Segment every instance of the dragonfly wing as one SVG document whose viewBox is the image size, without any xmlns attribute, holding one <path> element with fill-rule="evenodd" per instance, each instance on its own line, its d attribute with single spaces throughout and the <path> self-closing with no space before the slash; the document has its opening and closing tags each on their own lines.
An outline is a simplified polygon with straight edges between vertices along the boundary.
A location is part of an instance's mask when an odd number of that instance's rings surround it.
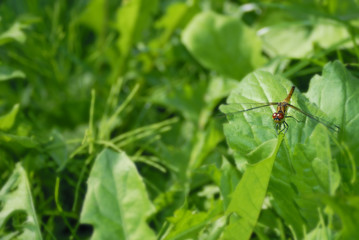
<svg viewBox="0 0 359 240">
<path fill-rule="evenodd" d="M 264 103 L 239 103 L 225 104 L 220 106 L 220 110 L 225 114 L 223 115 L 232 115 L 249 111 L 259 109 L 263 109 L 263 108 L 271 106 L 276 105 L 279 103 L 277 102 L 268 102 Z"/>
<path fill-rule="evenodd" d="M 313 120 L 318 122 L 322 124 L 328 128 L 334 131 L 339 131 L 340 127 L 332 123 L 331 122 L 319 117 L 313 115 L 306 112 L 305 112 L 297 107 L 294 106 L 290 104 L 287 105 L 287 106 L 306 116 Z M 290 113 L 287 115 L 291 115 Z"/>
</svg>

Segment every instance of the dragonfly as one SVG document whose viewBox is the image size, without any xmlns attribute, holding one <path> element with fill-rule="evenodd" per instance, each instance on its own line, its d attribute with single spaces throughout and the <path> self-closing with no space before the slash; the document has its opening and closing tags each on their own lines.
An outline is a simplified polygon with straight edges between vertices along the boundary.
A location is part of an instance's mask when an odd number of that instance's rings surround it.
<svg viewBox="0 0 359 240">
<path fill-rule="evenodd" d="M 327 127 L 327 128 L 336 132 L 340 130 L 339 126 L 335 125 L 328 121 L 318 117 L 306 112 L 295 106 L 294 106 L 289 103 L 295 89 L 295 86 L 292 86 L 287 96 L 283 101 L 279 102 L 256 103 L 252 104 L 258 104 L 258 106 L 238 111 L 224 114 L 226 115 L 235 114 L 245 112 L 257 109 L 262 108 L 273 106 L 277 106 L 276 112 L 272 113 L 272 118 L 274 122 L 275 126 L 276 133 L 278 134 L 282 132 L 285 134 L 289 128 L 287 121 L 286 123 L 286 118 L 292 118 L 299 122 L 296 118 L 287 114 L 288 107 L 303 115 L 317 122 L 322 124 Z"/>
</svg>

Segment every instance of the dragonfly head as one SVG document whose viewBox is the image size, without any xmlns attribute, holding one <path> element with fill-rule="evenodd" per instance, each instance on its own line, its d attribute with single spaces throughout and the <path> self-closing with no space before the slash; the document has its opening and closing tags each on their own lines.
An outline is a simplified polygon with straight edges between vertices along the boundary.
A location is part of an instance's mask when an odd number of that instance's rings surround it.
<svg viewBox="0 0 359 240">
<path fill-rule="evenodd" d="M 274 122 L 278 123 L 282 123 L 284 120 L 284 113 L 282 111 L 278 111 L 278 112 L 273 113 L 272 117 L 274 121 Z"/>
</svg>

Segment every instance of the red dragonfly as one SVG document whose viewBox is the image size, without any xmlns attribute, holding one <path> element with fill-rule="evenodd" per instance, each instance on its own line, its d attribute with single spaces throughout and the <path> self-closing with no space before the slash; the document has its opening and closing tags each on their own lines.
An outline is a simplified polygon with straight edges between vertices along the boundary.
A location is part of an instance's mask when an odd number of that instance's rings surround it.
<svg viewBox="0 0 359 240">
<path fill-rule="evenodd" d="M 228 115 L 240 113 L 253 110 L 255 109 L 267 107 L 275 105 L 277 105 L 277 111 L 272 114 L 272 117 L 275 124 L 275 127 L 277 134 L 281 132 L 286 133 L 289 127 L 289 126 L 286 121 L 286 118 L 292 118 L 298 121 L 297 119 L 292 116 L 288 116 L 287 113 L 288 107 L 293 109 L 303 115 L 313 120 L 322 124 L 328 128 L 329 129 L 335 131 L 339 131 L 340 127 L 334 124 L 333 124 L 328 121 L 313 115 L 306 112 L 305 112 L 297 107 L 290 104 L 289 103 L 290 100 L 295 89 L 295 85 L 294 87 L 293 85 L 288 95 L 283 101 L 279 102 L 256 103 L 252 103 L 255 104 L 259 104 L 259 105 L 251 108 L 229 113 L 224 114 L 228 116 Z"/>
</svg>

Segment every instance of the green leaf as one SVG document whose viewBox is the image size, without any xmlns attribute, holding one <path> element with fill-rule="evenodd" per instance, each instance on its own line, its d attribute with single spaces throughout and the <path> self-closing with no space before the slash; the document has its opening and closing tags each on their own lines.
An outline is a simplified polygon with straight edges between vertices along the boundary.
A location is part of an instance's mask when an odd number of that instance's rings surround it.
<svg viewBox="0 0 359 240">
<path fill-rule="evenodd" d="M 318 219 L 314 214 L 318 207 L 324 207 L 318 200 L 320 194 L 333 195 L 338 187 L 340 178 L 333 154 L 330 149 L 329 132 L 327 128 L 308 118 L 304 118 L 303 122 L 287 119 L 289 129 L 285 136 L 285 143 L 280 147 L 276 162 L 273 168 L 272 176 L 268 191 L 273 198 L 272 204 L 277 213 L 284 219 L 287 225 L 292 227 L 297 236 L 302 237 L 304 224 L 309 231 L 316 226 Z M 257 71 L 244 78 L 233 91 L 227 101 L 230 104 L 221 106 L 221 110 L 227 114 L 229 123 L 224 125 L 224 131 L 228 144 L 234 151 L 237 166 L 242 170 L 246 163 L 254 163 L 264 158 L 260 156 L 270 153 L 270 148 L 266 148 L 267 142 L 277 137 L 273 125 L 271 117 L 276 108 L 267 107 L 236 114 L 228 114 L 245 108 L 245 103 L 256 102 L 273 102 L 282 101 L 286 96 L 292 84 L 286 79 L 261 71 Z M 303 110 L 317 116 L 326 117 L 322 111 L 308 101 L 297 89 L 292 96 L 291 103 Z M 331 96 L 323 93 L 323 98 L 330 100 Z M 288 114 L 294 114 L 293 110 L 288 110 Z M 237 219 L 242 219 L 239 214 Z"/>
<path fill-rule="evenodd" d="M 359 167 L 359 150 L 358 146 L 359 142 L 357 135 L 359 131 L 359 111 L 356 110 L 359 109 L 359 79 L 353 76 L 349 71 L 345 69 L 344 65 L 338 61 L 329 63 L 324 67 L 322 76 L 317 76 L 312 79 L 309 89 L 306 95 L 312 102 L 316 103 L 321 110 L 334 118 L 337 123 L 341 126 L 340 136 L 343 143 L 347 146 L 349 154 L 353 156 L 355 163 L 351 163 L 344 158 L 339 159 L 339 165 L 347 165 L 354 164 Z M 348 179 L 348 176 L 356 175 L 356 167 L 354 166 L 346 169 L 348 170 L 341 169 L 344 179 Z M 356 183 L 356 192 L 359 193 L 359 187 Z M 355 180 L 355 176 L 351 177 L 351 181 Z M 330 98 L 324 97 L 326 96 L 330 96 Z"/>
<path fill-rule="evenodd" d="M 277 24 L 270 26 L 266 26 L 261 37 L 263 41 L 263 48 L 266 53 L 271 56 L 274 57 L 279 55 L 294 58 L 303 58 L 313 54 L 315 44 L 317 44 L 324 49 L 340 43 L 343 46 L 349 47 L 350 45 L 343 43 L 349 43 L 350 35 L 344 24 L 335 21 L 323 19 L 316 19 L 308 24 L 307 22 L 291 21 L 284 17 L 282 21 Z M 273 12 L 273 14 L 278 14 L 278 12 Z"/>
<path fill-rule="evenodd" d="M 42 239 L 40 230 L 40 226 L 37 220 L 36 213 L 31 193 L 31 191 L 26 172 L 19 162 L 15 168 L 11 176 L 1 189 L 0 194 L 1 209 L 0 210 L 0 238 L 3 239 Z"/>
<path fill-rule="evenodd" d="M 285 78 L 262 71 L 255 71 L 244 78 L 232 92 L 227 101 L 228 104 L 220 106 L 220 110 L 226 114 L 231 125 L 225 124 L 224 129 L 230 146 L 235 150 L 239 150 L 243 152 L 243 148 L 245 149 L 244 153 L 248 153 L 262 143 L 276 137 L 272 115 L 276 110 L 276 106 L 265 107 L 237 114 L 235 112 L 257 106 L 250 103 L 281 102 L 287 95 L 293 84 Z M 311 134 L 318 122 L 306 117 L 302 114 L 294 110 L 289 108 L 288 115 L 295 116 L 299 122 L 291 118 L 286 119 L 289 126 L 286 136 L 292 148 L 298 143 L 304 143 L 307 138 Z M 295 89 L 291 99 L 290 103 L 308 113 L 331 122 L 334 116 L 328 116 L 301 94 L 299 90 Z M 326 99 L 330 100 L 332 96 L 328 94 L 323 94 Z"/>
<path fill-rule="evenodd" d="M 13 69 L 13 68 L 6 66 L 0 66 L 0 82 L 3 81 L 5 81 L 16 78 L 25 78 L 26 76 L 22 71 Z"/>
<path fill-rule="evenodd" d="M 124 152 L 119 153 L 106 149 L 100 153 L 96 159 L 88 180 L 88 188 L 81 214 L 81 223 L 86 223 L 94 226 L 94 232 L 91 239 L 147 239 L 155 239 L 155 235 L 146 223 L 146 219 L 154 212 L 154 207 L 148 198 L 145 186 L 133 163 Z"/>
<path fill-rule="evenodd" d="M 16 41 L 20 43 L 24 43 L 26 39 L 26 36 L 23 30 L 27 25 L 20 22 L 15 22 L 7 31 L 3 32 L 0 36 L 0 46 L 5 44 L 9 42 Z"/>
<path fill-rule="evenodd" d="M 357 142 L 355 137 L 354 139 L 354 133 L 359 132 L 358 120 L 359 115 L 358 111 L 348 111 L 352 109 L 358 109 L 359 105 L 358 96 L 359 98 L 359 79 L 355 77 L 347 70 L 343 64 L 338 61 L 333 62 L 325 65 L 322 76 L 317 76 L 312 79 L 307 93 L 306 95 L 310 101 L 315 103 L 322 111 L 326 112 L 329 116 L 333 116 L 338 123 L 348 135 L 348 140 L 352 139 Z M 332 97 L 327 98 L 328 95 Z"/>
<path fill-rule="evenodd" d="M 230 204 L 226 210 L 226 214 L 231 215 L 230 222 L 225 231 L 222 239 L 249 239 L 252 232 L 255 226 L 265 197 L 267 192 L 267 189 L 271 174 L 273 165 L 284 135 L 280 134 L 277 140 L 273 139 L 263 144 L 261 148 L 252 153 L 259 158 L 257 163 L 249 165 L 248 166 L 241 180 L 234 191 Z M 269 151 L 263 151 L 266 147 Z M 262 155 L 264 152 L 269 154 Z"/>
<path fill-rule="evenodd" d="M 233 17 L 225 16 L 211 12 L 205 12 L 199 14 L 193 18 L 182 34 L 182 41 L 191 54 L 204 66 L 212 70 L 218 71 L 221 74 L 240 80 L 243 76 L 264 63 L 261 53 L 261 42 L 253 30 L 248 27 L 238 19 Z"/>
<path fill-rule="evenodd" d="M 15 122 L 16 117 L 19 109 L 19 104 L 15 104 L 10 112 L 2 116 L 0 116 L 0 130 L 5 131 L 6 131 L 12 128 Z"/>
<path fill-rule="evenodd" d="M 308 157 L 313 160 L 312 161 L 313 176 L 316 176 L 316 181 L 321 187 L 325 193 L 328 193 L 333 196 L 340 185 L 341 179 L 340 175 L 336 161 L 332 158 L 332 154 L 330 150 L 330 139 L 327 131 L 325 131 L 325 126 L 318 125 L 311 136 L 307 145 L 313 149 L 306 149 L 306 155 L 309 151 L 316 154 L 312 157 Z"/>
<path fill-rule="evenodd" d="M 290 182 L 295 191 L 286 190 L 284 185 L 281 189 L 273 183 L 273 188 L 278 188 L 283 191 L 279 193 L 274 190 L 273 195 L 280 199 L 279 194 L 286 192 L 292 199 L 297 207 L 300 214 L 306 222 L 307 229 L 311 229 L 315 227 L 319 221 L 318 212 L 318 208 L 324 208 L 321 197 L 326 195 L 333 196 L 338 188 L 341 179 L 337 163 L 334 158 L 334 154 L 331 152 L 329 135 L 324 126 L 318 125 L 315 129 L 310 137 L 305 144 L 297 144 L 292 156 L 292 164 L 295 172 L 284 170 L 282 166 L 277 168 L 274 172 L 274 177 Z M 285 217 L 294 225 L 295 221 L 292 214 Z M 284 210 L 283 206 L 280 207 Z"/>
</svg>

